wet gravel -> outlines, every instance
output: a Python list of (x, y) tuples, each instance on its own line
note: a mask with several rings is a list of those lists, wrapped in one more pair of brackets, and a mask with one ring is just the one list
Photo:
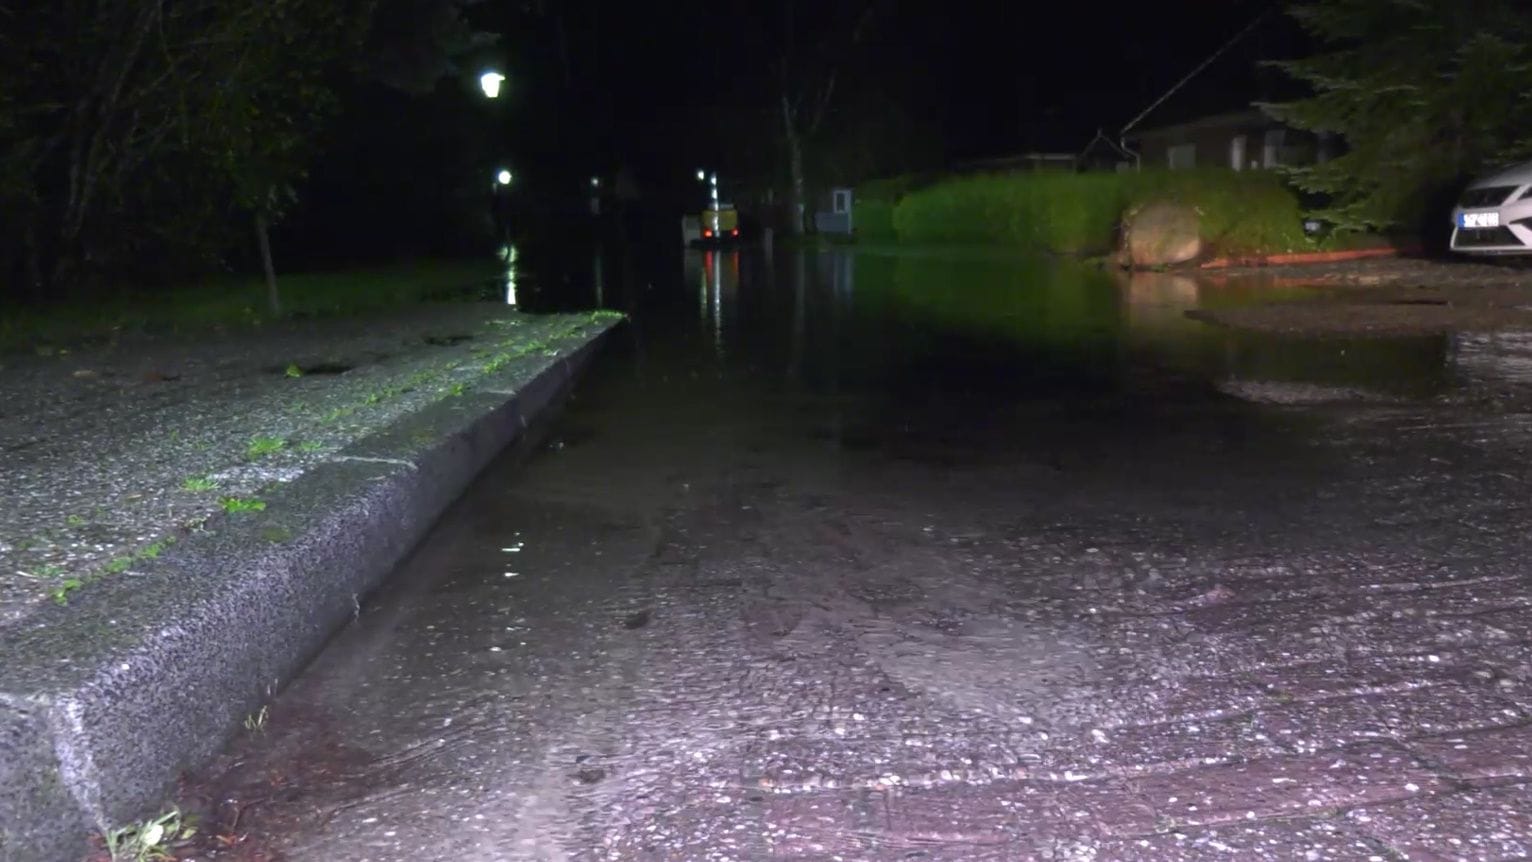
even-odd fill
[(1322, 288), (1300, 297), (1235, 307), (1197, 309), (1189, 312), (1196, 319), (1238, 330), (1289, 335), (1342, 337), (1514, 332), (1532, 331), (1532, 266), (1514, 259), (1487, 262), (1404, 258), (1221, 270), (1208, 277), (1214, 283), (1264, 284), (1287, 289)]

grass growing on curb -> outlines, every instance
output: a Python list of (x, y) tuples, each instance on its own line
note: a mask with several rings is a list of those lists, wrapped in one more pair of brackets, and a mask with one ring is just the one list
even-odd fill
[[(44, 566), (25, 576), (51, 582), (50, 597), (60, 605), (67, 605), (74, 592), (106, 576), (126, 571), (136, 562), (155, 559), (177, 540), (170, 535), (129, 554), (118, 555), (96, 570), (79, 577), (62, 578), (64, 571), (56, 566)], [(494, 346), (500, 349), (483, 371), (498, 370), (517, 358), (539, 352), (547, 356), (558, 356), (554, 343), (582, 333), (588, 325), (625, 319), (626, 315), (619, 312), (600, 310), (583, 315), (545, 333), (543, 337), (523, 341), (520, 335), (511, 335)], [(354, 413), (362, 406), (375, 404), (429, 384), (436, 387), (446, 375), (457, 373), (462, 363), (454, 362), (441, 367), (417, 372), (401, 384), (379, 388), (363, 395), (357, 404), (339, 406), (320, 419), (321, 424), (327, 424)], [(252, 460), (284, 450), (290, 444), (286, 439), (270, 436), (256, 436), (246, 447), (245, 456)], [(228, 515), (265, 511), (267, 504), (261, 499), (226, 496), (219, 499), (220, 509)], [(185, 477), (181, 486), (186, 491), (203, 492), (217, 490), (217, 484), (212, 476)], [(274, 543), (291, 539), (290, 530), (270, 526), (262, 532), (263, 538)], [(447, 395), (462, 395), (469, 389), (467, 384), (455, 381), (432, 390)], [(317, 441), (302, 441), (293, 446), (297, 451), (308, 453), (325, 451), (326, 445)], [(207, 518), (199, 517), (186, 524), (186, 530), (200, 530)], [(65, 519), (72, 526), (85, 525), (85, 518), (72, 514)], [(19, 542), (16, 549), (27, 550), (31, 542)], [(516, 321), (505, 321), (508, 327)]]
[[(115, 556), (94, 571), (81, 577), (71, 577), (58, 580), (49, 592), (49, 596), (58, 604), (67, 605), (72, 594), (86, 585), (109, 575), (119, 574), (131, 568), (134, 563), (156, 559), (178, 540), (173, 536), (166, 536), (135, 551)], [(43, 567), (51, 578), (62, 575), (62, 569), (56, 566)]]
[(1204, 240), (1218, 254), (1265, 253), (1309, 249), (1317, 246), (1303, 234), (1301, 211), (1297, 197), (1271, 172), (1206, 169), (1202, 170), (1122, 173), (1079, 173), (1048, 171), (979, 174), (950, 178), (905, 194), (893, 209), (892, 225), (900, 243), (975, 243), (1079, 256), (1105, 254), (1115, 246), (1117, 226), (1126, 212), (1149, 201), (1168, 200), (1195, 206), (1201, 214)]

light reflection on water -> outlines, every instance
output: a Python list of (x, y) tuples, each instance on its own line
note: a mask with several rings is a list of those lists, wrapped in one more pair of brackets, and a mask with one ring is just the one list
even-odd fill
[[(1482, 374), (1455, 362), (1461, 337), (1303, 338), (1227, 329), (1188, 317), (1187, 312), (1315, 296), (1316, 288), (1277, 286), (1255, 279), (1212, 279), (1180, 273), (1124, 273), (1063, 260), (971, 251), (883, 252), (851, 249), (765, 254), (758, 249), (685, 251), (684, 255), (643, 258), (614, 249), (540, 256), (507, 246), (504, 302), (535, 312), (607, 307), (623, 310), (678, 344), (696, 344), (690, 361), (713, 364), (724, 377), (761, 372), (808, 391), (881, 390), (902, 386), (963, 388), (1044, 398), (1177, 388), (1243, 392), (1299, 385), (1339, 394), (1363, 390), (1389, 397), (1429, 397), (1461, 384), (1465, 373)], [(1508, 351), (1476, 344), (1475, 355)]]

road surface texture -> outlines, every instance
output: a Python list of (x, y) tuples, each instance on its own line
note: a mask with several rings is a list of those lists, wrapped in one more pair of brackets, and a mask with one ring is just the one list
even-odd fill
[[(1260, 345), (1184, 320), (1145, 338), (1134, 299), (1093, 275), (1053, 275), (1094, 298), (1079, 339), (1028, 341), (925, 312), (914, 296), (999, 276), (988, 266), (953, 261), (950, 282), (883, 285), (884, 264), (864, 258), (779, 259), (771, 271), (750, 255), (692, 258), (684, 275), (629, 291), (634, 317), (538, 452), (494, 467), (366, 610), (208, 773), (189, 780), (181, 804), (209, 808), (210, 828), (246, 858), (349, 860), (1493, 860), (1532, 857), (1532, 606), (1526, 465), (1532, 425), (1515, 352), (1447, 339), (1388, 348), (1425, 351), (1416, 365), (1370, 366), (1372, 389), (1335, 365), (1363, 350), (1309, 343), (1298, 354), (1328, 357), (1309, 378), (1228, 381)], [(1047, 331), (1067, 325), (1069, 292), (1057, 290)], [(1438, 365), (1431, 380), (1412, 390), (1421, 363)]]

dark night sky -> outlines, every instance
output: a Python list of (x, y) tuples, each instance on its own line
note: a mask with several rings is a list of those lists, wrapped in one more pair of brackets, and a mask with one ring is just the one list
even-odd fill
[[(858, 51), (837, 54), (838, 84), (823, 130), (812, 145), (834, 178), (810, 169), (810, 181), (849, 182), (1030, 151), (1078, 152), (1100, 127), (1112, 133), (1272, 4), (1269, 0), (1169, 0), (1111, 12), (1102, 4), (1054, 4), (1046, 14), (1013, 4), (941, 0), (717, 0), (705, 3), (592, 0), (482, 0), (469, 6), (474, 28), (501, 34), (497, 43), (462, 58), (429, 98), (415, 100), (378, 85), (362, 86), (349, 97), (303, 192), (305, 207), (284, 222), (285, 242), (323, 252), (368, 255), (380, 248), (442, 253), (431, 237), (463, 237), (492, 196), (490, 178), (498, 167), (515, 169), (514, 206), (544, 222), (561, 213), (574, 221), (588, 214), (589, 176), (612, 177), (623, 167), (635, 177), (646, 207), (658, 214), (696, 205), (695, 169), (706, 165), (737, 185), (725, 191), (734, 199), (782, 186), (785, 173), (775, 66), (788, 31), (802, 54), (824, 40), (840, 44), (869, 1), (875, 8)], [(1299, 54), (1289, 19), (1272, 13), (1264, 25), (1145, 123), (1146, 127), (1237, 107), (1266, 94), (1250, 80), (1255, 59)], [(490, 103), (477, 92), (477, 73), (490, 65), (510, 76), (503, 98)], [(442, 0), (393, 0), (401, 8), (431, 8)], [(787, 4), (797, 11), (794, 27), (785, 26)], [(401, 16), (406, 31), (427, 31)]]
[[(849, 97), (873, 87), (893, 99), (924, 127), (938, 131), (946, 159), (1013, 153), (1023, 149), (1076, 150), (1099, 128), (1116, 129), (1271, 4), (1270, 0), (1171, 0), (1119, 10), (1103, 4), (998, 4), (925, 0), (876, 0), (864, 52), (844, 73), (838, 95)], [(594, 0), (520, 0), (502, 5), (486, 0), (475, 15), (506, 34), (497, 49), (513, 77), (520, 100), (511, 124), (525, 146), (550, 154), (650, 166), (696, 161), (689, 149), (757, 143), (718, 129), (720, 117), (737, 124), (772, 108), (771, 54), (780, 41), (760, 23), (780, 20), (781, 0), (648, 4)], [(1230, 72), (1258, 56), (1283, 56), (1280, 30), (1292, 29), (1279, 14), (1271, 26), (1239, 45), (1188, 101), (1216, 102), (1224, 94), (1241, 101)], [(861, 9), (867, 0), (796, 0), (801, 15), (834, 20), (824, 9)], [(816, 21), (801, 21), (800, 42), (815, 35)]]

